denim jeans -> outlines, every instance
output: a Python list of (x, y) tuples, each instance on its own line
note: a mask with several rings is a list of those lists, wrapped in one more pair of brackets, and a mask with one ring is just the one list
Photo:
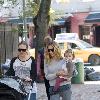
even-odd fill
[(71, 89), (71, 84), (65, 84), (67, 85), (60, 86), (58, 90), (56, 91), (54, 91), (54, 86), (50, 86), (49, 90), (49, 94), (52, 95), (57, 94), (64, 91)]
[(71, 96), (72, 92), (70, 88), (69, 90), (64, 91), (57, 94), (52, 95), (50, 96), (50, 100), (60, 100), (60, 97), (62, 97), (62, 100), (71, 100)]
[(50, 86), (49, 90), (50, 94), (50, 100), (60, 100), (60, 97), (62, 97), (62, 100), (71, 100), (71, 93), (72, 95), (71, 88), (71, 84), (65, 84), (67, 85), (60, 86), (60, 88), (56, 91), (54, 91), (54, 86)]
[(30, 98), (30, 99), (29, 98), (29, 94), (28, 94), (24, 100), (28, 100), (28, 98), (29, 100), (36, 100), (36, 93), (31, 93)]

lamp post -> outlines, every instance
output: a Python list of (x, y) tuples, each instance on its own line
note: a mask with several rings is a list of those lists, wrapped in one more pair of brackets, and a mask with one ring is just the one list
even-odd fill
[(25, 12), (25, 0), (23, 0), (23, 31), (25, 40), (27, 43), (27, 22)]

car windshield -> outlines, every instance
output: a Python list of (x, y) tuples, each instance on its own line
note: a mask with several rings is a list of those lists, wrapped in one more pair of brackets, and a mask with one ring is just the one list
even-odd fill
[(78, 44), (80, 45), (78, 46), (84, 49), (88, 48), (92, 48), (94, 47), (90, 44), (84, 41), (80, 40), (79, 40)]

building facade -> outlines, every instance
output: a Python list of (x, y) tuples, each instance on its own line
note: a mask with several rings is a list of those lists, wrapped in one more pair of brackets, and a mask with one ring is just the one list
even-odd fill
[[(100, 19), (100, 8), (99, 4), (100, 6), (100, 1), (98, 0), (70, 0), (69, 2), (63, 3), (59, 3), (55, 1), (57, 0), (53, 0), (57, 3), (53, 4), (52, 3), (52, 8), (53, 6), (55, 10), (60, 10), (60, 8), (63, 12), (64, 10), (64, 13), (72, 14), (73, 16), (70, 17), (70, 19), (69, 23), (66, 24), (64, 23), (65, 24), (64, 27), (65, 28), (69, 28), (71, 29), (65, 29), (67, 33), (68, 32), (70, 31), (70, 32), (78, 33), (79, 37), (85, 41), (86, 41), (92, 44), (92, 45), (99, 46), (100, 48), (100, 33), (99, 35), (100, 27), (100, 21), (96, 19)], [(96, 15), (97, 17), (97, 18), (95, 17)], [(59, 4), (59, 8), (58, 6)], [(70, 30), (68, 31), (66, 30)], [(88, 18), (90, 19), (87, 19)], [(69, 26), (71, 27), (68, 27)], [(60, 30), (61, 32), (61, 29)]]

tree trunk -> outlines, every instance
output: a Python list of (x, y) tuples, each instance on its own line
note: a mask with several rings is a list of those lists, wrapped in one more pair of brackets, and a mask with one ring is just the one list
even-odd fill
[(41, 0), (41, 2), (39, 10), (37, 15), (33, 20), (33, 21), (35, 25), (36, 39), (36, 57), (37, 55), (37, 51), (44, 46), (44, 41), (43, 43), (45, 35), (48, 34), (48, 28), (49, 20), (50, 18), (49, 13), (51, 2), (51, 0)]

